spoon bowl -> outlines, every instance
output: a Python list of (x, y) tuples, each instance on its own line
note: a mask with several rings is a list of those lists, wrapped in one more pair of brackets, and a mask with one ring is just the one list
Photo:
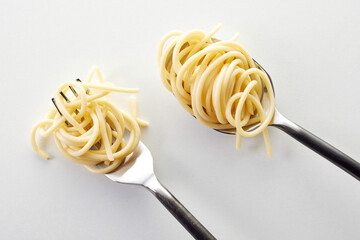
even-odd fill
[[(265, 115), (269, 112), (270, 105), (269, 100), (269, 96), (267, 87), (263, 84), (263, 90), (261, 98), (261, 103), (263, 107)], [(273, 83), (271, 78), (267, 71), (254, 59), (253, 60), (257, 67), (265, 73), (266, 73), (270, 81), (274, 95), (275, 97), (275, 92)], [(213, 129), (221, 133), (233, 135), (236, 133), (236, 129), (234, 126), (233, 128), (225, 129)], [(260, 123), (256, 123), (254, 124), (245, 126), (244, 129), (246, 131), (252, 131), (259, 127), (260, 125)]]

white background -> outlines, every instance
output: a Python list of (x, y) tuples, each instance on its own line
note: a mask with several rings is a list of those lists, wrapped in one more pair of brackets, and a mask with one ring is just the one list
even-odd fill
[[(50, 138), (43, 145), (53, 158), (46, 162), (32, 151), (29, 138), (32, 125), (45, 116), (50, 107), (50, 100), (55, 90), (62, 82), (85, 77), (91, 66), (98, 64), (107, 80), (124, 87), (138, 87), (142, 90), (137, 96), (139, 103), (139, 115), (150, 122), (150, 126), (142, 131), (142, 140), (153, 152), (155, 173), (165, 186), (219, 239), (248, 239), (253, 240), (306, 239), (349, 240), (360, 238), (360, 183), (327, 161), (277, 129), (269, 128), (274, 155), (273, 160), (267, 157), (262, 136), (244, 140), (241, 151), (235, 151), (235, 137), (220, 134), (203, 126), (181, 108), (174, 98), (162, 85), (156, 63), (157, 44), (165, 32), (176, 29), (186, 31), (197, 28), (209, 31), (218, 23), (223, 23), (223, 28), (215, 37), (228, 40), (236, 32), (240, 33), (239, 41), (270, 73), (275, 84), (277, 108), (286, 116), (329, 142), (357, 160), (360, 160), (360, 111), (359, 107), (360, 71), (360, 1), (260, 1), (176, 1), (33, 1), (2, 1), (0, 9), (1, 136), (0, 201), (0, 239), (192, 239), (188, 233), (150, 193), (140, 187), (117, 184), (101, 175), (96, 175), (62, 157)], [(129, 94), (112, 94), (112, 99), (122, 108), (129, 109)]]

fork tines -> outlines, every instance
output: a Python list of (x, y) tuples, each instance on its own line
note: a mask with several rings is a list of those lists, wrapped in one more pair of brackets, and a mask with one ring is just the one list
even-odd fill
[[(64, 93), (65, 92), (60, 91), (59, 93), (68, 104), (71, 101), (68, 98)], [(56, 109), (60, 115), (61, 117), (62, 115), (62, 114), (58, 107), (54, 98), (51, 99)], [(69, 88), (76, 98), (77, 96), (78, 98), (78, 94), (75, 89), (71, 86), (69, 86)], [(75, 114), (78, 114), (79, 113), (78, 109), (75, 109)], [(87, 89), (86, 92), (87, 95), (89, 93), (89, 89)], [(66, 120), (65, 122), (67, 126), (68, 125), (69, 127), (69, 124)], [(76, 81), (81, 82), (81, 80), (80, 79), (76, 79)]]

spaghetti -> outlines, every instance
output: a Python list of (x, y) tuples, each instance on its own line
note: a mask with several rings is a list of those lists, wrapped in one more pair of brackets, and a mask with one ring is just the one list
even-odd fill
[[(88, 76), (85, 82), (77, 81), (67, 82), (61, 85), (57, 90), (53, 99), (55, 107), (48, 114), (45, 119), (41, 120), (33, 127), (31, 135), (31, 142), (34, 150), (42, 157), (46, 159), (50, 158), (49, 154), (40, 149), (36, 141), (36, 135), (38, 131), (42, 137), (47, 137), (52, 134), (59, 150), (69, 159), (77, 163), (85, 165), (86, 168), (93, 173), (102, 174), (108, 173), (114, 170), (123, 162), (125, 158), (135, 150), (140, 140), (140, 129), (139, 125), (144, 126), (148, 125), (145, 121), (137, 119), (136, 114), (136, 104), (132, 100), (132, 110), (134, 117), (128, 114), (114, 106), (109, 100), (107, 95), (112, 92), (136, 93), (138, 89), (116, 87), (112, 84), (104, 81), (99, 68), (93, 67)], [(99, 82), (95, 83), (91, 81), (96, 73)], [(128, 135), (128, 140), (125, 140), (125, 135)]]
[[(220, 29), (221, 25), (219, 25), (208, 34), (200, 30), (195, 30), (184, 33), (179, 31), (174, 31), (165, 35), (160, 43), (158, 51), (158, 62), (162, 81), (164, 85), (176, 98), (183, 108), (198, 119), (202, 124), (218, 130), (236, 128), (236, 148), (239, 149), (241, 145), (241, 137), (252, 137), (262, 133), (264, 137), (267, 153), (271, 158), (272, 154), (267, 126), (273, 118), (275, 107), (273, 90), (269, 79), (266, 73), (259, 69), (244, 47), (237, 43), (238, 34), (228, 41), (220, 41), (211, 37)], [(261, 102), (265, 86), (268, 91), (270, 107), (268, 112), (264, 111)], [(251, 131), (246, 131), (247, 127), (260, 122), (260, 126)]]

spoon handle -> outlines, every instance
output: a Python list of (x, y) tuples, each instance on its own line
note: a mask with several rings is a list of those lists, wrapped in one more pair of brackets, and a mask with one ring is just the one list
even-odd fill
[(208, 240), (216, 239), (188, 210), (163, 186), (153, 174), (149, 179), (144, 185), (168, 210), (183, 226), (195, 239)]
[(347, 155), (313, 134), (296, 124), (286, 118), (282, 115), (276, 110), (274, 118), (274, 123), (271, 125), (280, 129), (309, 148), (316, 152), (355, 178), (360, 181), (360, 163), (359, 163)]

